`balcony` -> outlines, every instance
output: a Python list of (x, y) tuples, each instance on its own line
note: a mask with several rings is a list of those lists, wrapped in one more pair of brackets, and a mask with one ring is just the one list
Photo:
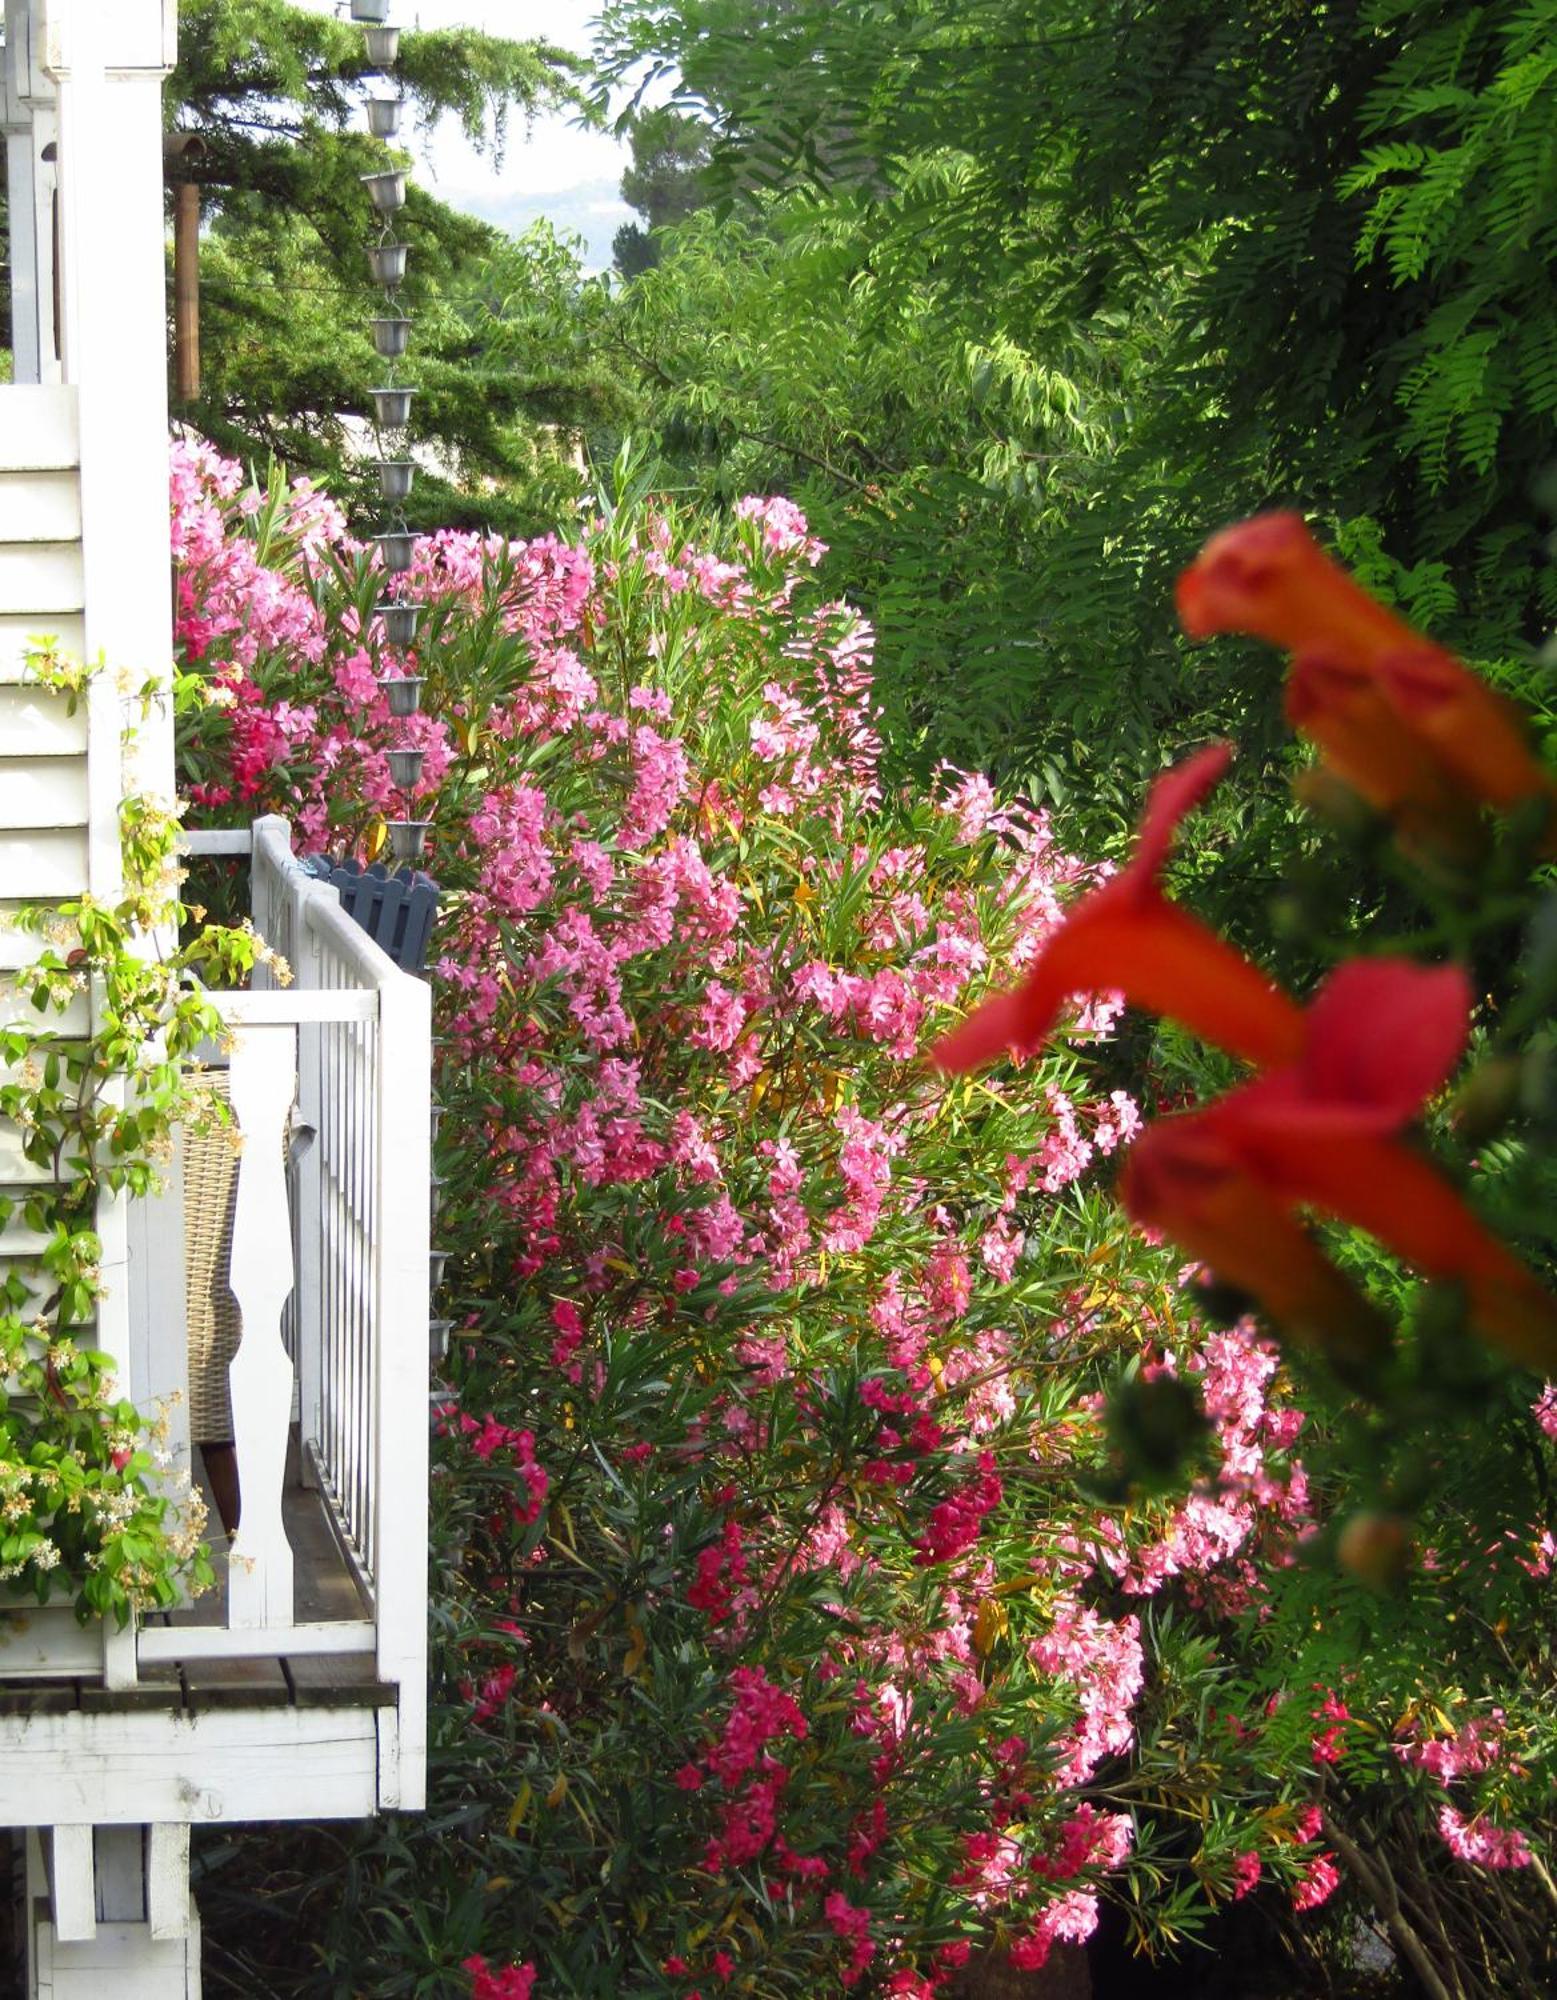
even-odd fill
[[(242, 1334), (227, 1371), (241, 1520), (229, 1540), (211, 1509), (218, 1587), (186, 1607), (119, 1632), (57, 1608), (0, 1613), (0, 1824), (30, 1828), (46, 1905), (38, 1963), (92, 1939), (100, 1916), (104, 1836), (123, 1828), (186, 1854), (191, 1822), (352, 1817), (421, 1804), (424, 1797), (430, 1052), (428, 988), (396, 966), (341, 909), (337, 891), (298, 868), (284, 820), (263, 819), (249, 833), (192, 835), (192, 850), (250, 856), (254, 926), (292, 970), (290, 984), (264, 972), (251, 990), (216, 995), (229, 1034), (212, 1067), (224, 1065), (239, 1149), (230, 1164), (222, 1264), (206, 1282), (231, 1298)], [(181, 1157), (162, 1196), (130, 1207), (128, 1255), (130, 1356), (120, 1358), (124, 1390), (142, 1409), (169, 1406), (173, 1471), (205, 1478), (199, 1443), (191, 1440), (186, 1219), (198, 1206)], [(186, 1887), (151, 1916), (153, 1937), (175, 1938), (188, 1919)]]

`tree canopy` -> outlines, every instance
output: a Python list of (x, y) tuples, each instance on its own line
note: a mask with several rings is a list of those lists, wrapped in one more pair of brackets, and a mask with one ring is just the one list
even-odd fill
[(1241, 510), (1288, 502), (1320, 516), (1373, 579), (1517, 679), (1553, 608), (1534, 491), (1553, 450), (1557, 379), (1552, 363), (1556, 8), (1345, 0), (1317, 9), (1037, 0), (785, 0), (613, 0), (602, 46), (609, 77), (678, 76), (675, 102), (714, 127), (709, 181), (729, 222), (694, 221), (627, 300), (628, 335), (647, 360), (665, 449), (713, 483), (799, 483), (883, 631), (883, 666), (902, 724), (932, 753), (988, 758), (1055, 777), (1151, 765), (1183, 731), (1259, 719), (1261, 696), (1236, 657), (1190, 671), (1161, 634), (1168, 579), (1206, 527)]
[[(180, 11), (180, 57), (166, 96), (170, 122), (202, 139), (205, 150), (180, 164), (203, 188), (207, 229), (202, 249), (203, 393), (178, 415), (228, 450), (327, 476), (346, 497), (367, 498), (355, 469), (384, 365), (371, 348), (367, 321), (383, 305), (363, 252), (381, 231), (359, 176), (383, 167), (386, 149), (352, 124), (371, 78), (360, 29), (279, 0), (186, 0)], [(516, 254), (498, 230), (443, 203), (414, 179), (396, 231), (411, 248), (401, 304), (415, 324), (403, 379), (418, 388), (411, 439), (435, 441), (446, 477), (420, 480), (412, 519), (531, 520), (550, 490), (548, 466), (567, 451), (544, 431), (574, 409), (577, 390), (493, 364), (484, 326)], [(403, 34), (397, 79), (418, 119), (452, 116), (496, 160), (513, 137), (513, 119), (577, 101), (577, 58), (543, 41), (516, 41), (455, 29)]]

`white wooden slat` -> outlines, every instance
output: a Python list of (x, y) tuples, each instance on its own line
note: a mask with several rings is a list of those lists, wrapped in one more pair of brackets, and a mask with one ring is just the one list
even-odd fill
[[(50, 642), (64, 659), (80, 662), (84, 657), (85, 639), (84, 619), (79, 612), (62, 614), (7, 613), (0, 606), (0, 687), (32, 681), (33, 676), (28, 666), (28, 655), (44, 642)], [(85, 714), (78, 709), (84, 744)]]
[(196, 1660), (355, 1655), (374, 1652), (377, 1627), (368, 1620), (343, 1620), (335, 1622), (290, 1625), (274, 1634), (207, 1626), (142, 1627), (136, 1635), (141, 1666)]
[(379, 1007), (377, 994), (360, 990), (323, 991), (301, 988), (295, 984), (287, 988), (213, 993), (209, 996), (224, 1021), (233, 1026), (293, 1025), (308, 1022), (368, 1022), (376, 1019)]
[[(7, 899), (53, 901), (79, 896), (87, 887), (88, 843), (84, 829), (55, 829), (12, 831), (0, 827), (0, 891)], [(10, 965), (29, 961), (12, 959)], [(37, 955), (35, 943), (29, 957)]]
[(0, 1028), (21, 1027), (52, 1035), (69, 1036), (85, 1034), (89, 1023), (88, 999), (84, 992), (74, 995), (64, 1009), (36, 1010), (31, 1001), (32, 983), (16, 973), (0, 973)]
[(24, 1612), (9, 1612), (0, 1619), (0, 1679), (95, 1676), (102, 1666), (102, 1634), (96, 1626), (83, 1627), (69, 1608), (40, 1608)]
[(161, 1165), (157, 1189), (129, 1201), (126, 1218), (129, 1303), (126, 1393), (139, 1409), (164, 1411), (163, 1460), (154, 1479), (161, 1493), (178, 1505), (181, 1485), (191, 1476), (189, 1367), (183, 1134), (174, 1136), (170, 1157)]
[(77, 466), (80, 459), (77, 394), (73, 386), (6, 385), (0, 388), (0, 471), (43, 471)]
[(48, 1920), (38, 1920), (35, 1937), (36, 2000), (167, 2000), (201, 2000), (198, 1917), (191, 1912), (189, 1937), (183, 1939), (151, 1940), (145, 1924), (99, 1924), (93, 1940), (72, 1944), (58, 1941)]
[(81, 533), (81, 502), (79, 472), (72, 470), (15, 472), (0, 469), (0, 543), (22, 544), (42, 542), (65, 543), (79, 540)]
[(90, 1941), (96, 1932), (93, 1826), (89, 1824), (51, 1825), (49, 1829), (48, 1856), (52, 1917), (56, 1936), (63, 1942)]
[(82, 757), (86, 748), (86, 714), (80, 706), (71, 714), (66, 696), (34, 685), (0, 685), (0, 757), (35, 758)]
[[(13, 972), (24, 969), (35, 962), (41, 948), (37, 934), (18, 929), (12, 921), (21, 901), (8, 898), (0, 901), (0, 971)], [(4, 889), (4, 882), (0, 880), (0, 892)]]
[(119, 1826), (94, 1829), (95, 1889), (95, 1913), (99, 1923), (141, 1923), (145, 1922), (146, 1866), (144, 1830), (138, 1826)]
[(0, 544), (0, 614), (21, 619), (32, 633), (53, 629), (50, 621), (63, 614), (81, 613), (86, 601), (81, 543), (64, 542), (32, 545)]
[(0, 742), (0, 830), (27, 830), (84, 827), (88, 817), (87, 757), (32, 757), (6, 754), (5, 746)]
[[(23, 1289), (22, 1295), (14, 1308), (24, 1319), (33, 1319), (39, 1315), (56, 1288), (56, 1280), (45, 1271), (35, 1267), (19, 1267), (8, 1257), (0, 1254), (0, 1282), (9, 1282), (13, 1277), (20, 1279)], [(4, 1654), (0, 1651), (0, 1674), (4, 1674)]]
[[(395, 1743), (394, 1805), (416, 1810), (425, 1804), (427, 1632), (425, 1551), (428, 1539), (428, 1428), (425, 1411), (429, 1372), (430, 1096), (430, 991), (425, 983), (401, 974), (384, 984), (376, 1077), (377, 1129), (375, 1212), (378, 1230), (375, 1313), (378, 1336), (374, 1422), (376, 1450), (371, 1474), (377, 1500), (374, 1567), (379, 1628), (378, 1675), (401, 1689)], [(388, 1778), (381, 1762), (381, 1795)]]
[(277, 1707), (262, 1709), (214, 1709), (193, 1715), (164, 1710), (76, 1711), (0, 1716), (0, 1825), (152, 1823), (357, 1818), (374, 1814), (377, 1790), (377, 1732), (371, 1710)]
[(35, 1166), (23, 1156), (19, 1132), (11, 1121), (0, 1120), (0, 1193), (13, 1197), (23, 1190), (45, 1184), (51, 1178), (46, 1170)]
[(219, 829), (190, 827), (185, 829), (180, 843), (181, 851), (193, 856), (248, 856), (252, 851), (253, 843), (251, 830), (247, 828)]
[[(317, 1024), (300, 1026), (298, 1042), (298, 1117), (312, 1139), (301, 1151), (293, 1167), (295, 1241), (298, 1270), (293, 1313), (293, 1348), (299, 1388), (299, 1431), (304, 1484), (317, 1484), (316, 1455), (322, 1432), (323, 1395), (322, 1362), (324, 1243), (323, 1188), (319, 1134), (322, 1112), (324, 1028)], [(292, 967), (296, 983), (305, 990), (317, 989), (321, 980), (320, 942), (303, 921), (301, 903), (317, 884), (288, 880), (288, 945), (295, 962)]]
[[(416, 1795), (407, 1796), (407, 1779), (415, 1779), (415, 1761), (406, 1755), (402, 1740), (401, 1715), (396, 1709), (385, 1708), (377, 1711), (378, 1733), (378, 1799), (381, 1812), (417, 1808), (425, 1801)], [(411, 1691), (402, 1688), (402, 1702)]]
[[(19, 1218), (13, 1216), (0, 1233), (0, 1254), (22, 1258), (39, 1256), (51, 1240), (45, 1232), (27, 1229)], [(5, 1616), (0, 1614), (0, 1636), (6, 1631), (7, 1625)]]
[(188, 1824), (155, 1823), (148, 1829), (146, 1895), (148, 1924), (152, 1938), (159, 1941), (188, 1938), (190, 1931), (191, 1901), (190, 1890), (190, 1830)]
[(233, 1218), (228, 1285), (239, 1307), (242, 1331), (239, 1348), (229, 1368), (235, 1448), (243, 1514), (228, 1557), (228, 1626), (271, 1629), (292, 1623), (293, 1560), (282, 1517), (282, 1499), (293, 1390), (293, 1368), (282, 1339), (281, 1315), (294, 1283), (283, 1143), (296, 1088), (296, 1037), (291, 1027), (250, 1027), (241, 1033), (232, 1052), (229, 1073), (230, 1102), (242, 1139)]

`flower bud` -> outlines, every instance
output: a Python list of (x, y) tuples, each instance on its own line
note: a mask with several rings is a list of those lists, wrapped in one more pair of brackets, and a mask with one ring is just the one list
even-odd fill
[(1336, 1545), (1337, 1560), (1342, 1570), (1376, 1592), (1383, 1593), (1399, 1588), (1408, 1566), (1412, 1546), (1409, 1524), (1399, 1515), (1365, 1511), (1353, 1515), (1343, 1526)]

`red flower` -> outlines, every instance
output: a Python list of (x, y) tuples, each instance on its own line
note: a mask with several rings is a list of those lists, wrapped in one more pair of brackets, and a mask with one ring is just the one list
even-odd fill
[(1028, 1055), (1041, 1046), (1066, 1002), (1077, 995), (1118, 991), (1137, 1006), (1175, 1018), (1198, 1035), (1260, 1066), (1293, 1060), (1302, 1042), (1302, 1013), (1256, 966), (1161, 894), (1159, 876), (1179, 823), (1216, 786), (1231, 759), (1229, 745), (1211, 745), (1165, 773), (1153, 784), (1129, 865), (1078, 903), (1044, 946), (1022, 985), (987, 1001), (931, 1050), (931, 1061), (944, 1072), (961, 1074), (1012, 1053)]
[(1346, 964), (1329, 979), (1307, 1012), (1305, 1042), (1299, 1060), (1242, 1087), (1198, 1112), (1162, 1121), (1138, 1141), (1122, 1181), (1125, 1204), (1137, 1220), (1163, 1230), (1225, 1279), (1260, 1298), (1277, 1321), (1341, 1353), (1380, 1353), (1387, 1339), (1382, 1320), (1319, 1251), (1300, 1224), (1297, 1212), (1306, 1208), (1359, 1227), (1430, 1276), (1463, 1284), (1472, 1321), (1488, 1339), (1527, 1365), (1549, 1371), (1557, 1362), (1557, 1307), (1529, 1272), (1479, 1221), (1448, 1182), (1399, 1134), (1452, 1072), (1464, 1045), (1470, 1007), (1469, 985), (1458, 968), (1424, 968), (1405, 960), (1381, 959)]
[(1557, 797), (1551, 778), (1529, 750), (1521, 714), (1450, 653), (1431, 644), (1373, 598), (1320, 548), (1297, 513), (1277, 512), (1251, 518), (1214, 535), (1177, 585), (1181, 624), (1192, 639), (1237, 631), (1267, 639), (1321, 666), (1327, 674), (1363, 678), (1411, 742), (1409, 755), (1372, 721), (1358, 727), (1354, 681), (1311, 684), (1289, 704), (1289, 717), (1331, 758), (1337, 771), (1376, 804), (1400, 783), (1400, 759), (1439, 766), (1433, 785), (1448, 784), (1472, 799), (1504, 810), (1531, 796)]
[(1400, 724), (1400, 718), (1372, 674), (1323, 654), (1305, 653), (1294, 658), (1286, 689), (1286, 717), (1291, 727), (1319, 747), (1326, 768), (1396, 826), (1403, 838), (1414, 845), (1463, 851), (1475, 844), (1475, 806), (1436, 752)]

